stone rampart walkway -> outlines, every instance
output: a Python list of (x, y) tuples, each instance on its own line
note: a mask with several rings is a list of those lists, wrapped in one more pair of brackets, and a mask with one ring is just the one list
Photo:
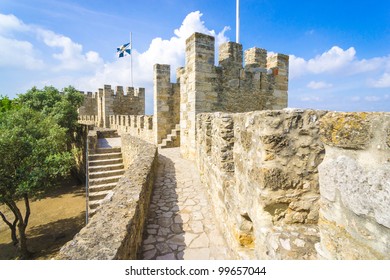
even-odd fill
[(146, 231), (142, 247), (142, 258), (147, 260), (152, 259), (162, 260), (189, 259), (232, 259), (232, 254), (227, 245), (221, 233), (218, 229), (214, 221), (212, 212), (207, 197), (205, 188), (201, 185), (199, 175), (196, 167), (193, 162), (180, 158), (179, 148), (159, 149), (159, 164), (158, 175), (155, 183), (149, 215), (145, 231)]

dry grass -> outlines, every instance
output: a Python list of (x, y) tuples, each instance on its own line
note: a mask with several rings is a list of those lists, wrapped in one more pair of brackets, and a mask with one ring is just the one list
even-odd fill
[[(35, 201), (31, 201), (31, 214), (27, 232), (29, 250), (34, 253), (32, 259), (52, 259), (64, 243), (72, 239), (75, 234), (85, 225), (85, 197), (83, 185), (78, 185), (74, 182), (66, 182), (63, 187), (52, 192), (42, 199)], [(8, 227), (0, 218), (0, 259), (6, 260), (9, 259), (17, 259), (17, 254), (16, 249), (11, 242), (10, 231)], [(3, 204), (0, 209), (9, 214)], [(21, 208), (24, 208), (21, 202)]]

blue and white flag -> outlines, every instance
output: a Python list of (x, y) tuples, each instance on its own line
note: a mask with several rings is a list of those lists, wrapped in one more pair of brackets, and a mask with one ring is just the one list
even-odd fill
[(117, 48), (117, 55), (119, 58), (123, 57), (127, 55), (131, 55), (131, 47), (130, 43), (126, 43), (128, 44), (125, 44)]

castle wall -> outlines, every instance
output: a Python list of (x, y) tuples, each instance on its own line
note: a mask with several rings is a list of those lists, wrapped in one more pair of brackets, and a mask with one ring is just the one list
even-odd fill
[(154, 67), (154, 119), (155, 135), (154, 140), (157, 145), (171, 132), (175, 125), (180, 123), (180, 85), (177, 83), (170, 83), (170, 65), (155, 64)]
[(96, 93), (88, 92), (85, 94), (84, 95), (84, 100), (83, 104), (79, 109), (79, 116), (90, 115), (96, 115), (98, 114), (97, 101)]
[(186, 63), (184, 68), (178, 71), (178, 76), (180, 80), (180, 104), (181, 154), (187, 158), (195, 158), (196, 150), (196, 145), (195, 141), (196, 133), (195, 119), (197, 114), (207, 112), (244, 112), (271, 109), (281, 109), (287, 107), (288, 73), (288, 55), (277, 54), (267, 57), (267, 52), (262, 49), (254, 48), (245, 52), (245, 67), (243, 67), (243, 60), (242, 45), (230, 42), (221, 45), (219, 52), (219, 67), (214, 66), (214, 37), (198, 33), (194, 33), (186, 42)]
[(117, 129), (119, 135), (128, 134), (139, 138), (145, 141), (150, 143), (155, 144), (154, 139), (155, 135), (153, 127), (153, 116), (141, 115), (110, 115), (109, 118), (110, 124), (110, 128)]
[(98, 89), (98, 92), (94, 93), (87, 93), (85, 96), (83, 105), (79, 109), (79, 118), (81, 122), (91, 124), (91, 122), (100, 127), (109, 128), (110, 123), (109, 116), (112, 115), (143, 115), (145, 112), (145, 89), (143, 88), (135, 89), (129, 86), (126, 90), (126, 96), (124, 93), (122, 86), (117, 86), (115, 92), (110, 85), (104, 85), (104, 89)]
[(144, 225), (148, 215), (151, 194), (153, 189), (153, 185), (157, 169), (157, 154), (156, 147), (137, 138), (127, 135), (122, 135), (122, 152), (126, 166), (126, 171), (118, 183), (117, 187), (113, 189), (113, 194), (109, 201), (107, 201), (101, 205), (99, 211), (92, 217), (87, 225), (69, 242), (64, 245), (57, 256), (56, 259), (79, 260), (100, 260), (123, 259), (138, 259), (138, 255), (142, 240)]
[(196, 136), (196, 114), (203, 112), (212, 112), (213, 104), (217, 102), (216, 84), (215, 81), (217, 77), (214, 65), (214, 37), (199, 33), (194, 33), (191, 37), (186, 40), (186, 61), (185, 66), (180, 72), (180, 146), (182, 156), (186, 158), (194, 158), (196, 153), (195, 134)]
[(321, 241), (318, 250), (321, 257), (327, 259), (390, 259), (390, 113), (328, 113), (321, 121), (321, 137), (325, 145), (326, 153), (324, 161), (319, 167), (321, 202), (321, 207), (319, 223)]
[(319, 191), (317, 167), (324, 157), (324, 149), (319, 139), (319, 119), (327, 112), (317, 111), (281, 110), (231, 114), (225, 113), (199, 114), (197, 120), (197, 161), (203, 183), (207, 186), (214, 209), (229, 243), (236, 245), (236, 250), (245, 258), (268, 259), (314, 259), (317, 255), (314, 244), (319, 241), (317, 224), (319, 205)]

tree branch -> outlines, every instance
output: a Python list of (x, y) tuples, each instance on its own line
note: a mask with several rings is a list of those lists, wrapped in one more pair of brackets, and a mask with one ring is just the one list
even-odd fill
[(24, 194), (24, 200), (26, 208), (26, 210), (25, 214), (24, 223), (25, 227), (27, 227), (30, 215), (31, 212), (30, 207), (28, 196), (27, 194)]
[(5, 215), (0, 211), (0, 215), (4, 222), (5, 222), (11, 229), (12, 225), (7, 219)]
[(14, 222), (11, 224), (6, 218), (4, 214), (0, 211), (0, 215), (5, 223), (8, 225), (11, 231), (11, 238), (13, 242), (14, 245), (18, 244), (18, 239), (16, 233), (16, 227), (18, 220), (18, 218), (15, 213), (13, 213), (15, 218), (14, 217)]

